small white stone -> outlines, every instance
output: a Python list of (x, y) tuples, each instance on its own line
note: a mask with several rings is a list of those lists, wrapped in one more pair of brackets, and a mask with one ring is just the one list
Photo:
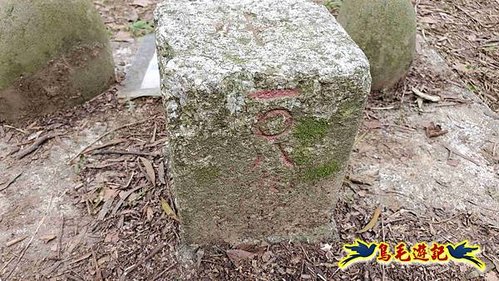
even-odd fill
[(329, 251), (333, 248), (332, 247), (330, 244), (326, 243), (327, 244), (324, 244), (321, 246), (321, 250), (328, 252)]

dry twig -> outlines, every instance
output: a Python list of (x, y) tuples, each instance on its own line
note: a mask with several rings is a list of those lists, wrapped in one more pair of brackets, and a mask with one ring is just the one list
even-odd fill
[(92, 248), (92, 260), (94, 264), (96, 272), (96, 280), (100, 281), (103, 280), (102, 272), (101, 271), (99, 267), (98, 261), (94, 250)]
[(17, 155), (16, 158), (19, 160), (34, 152), (35, 151), (42, 145), (47, 141), (59, 135), (45, 135), (45, 136), (38, 138), (32, 145), (25, 149), (20, 151)]
[(107, 132), (100, 136), (95, 140), (84, 148), (82, 150), (69, 160), (69, 164), (70, 164), (76, 159), (83, 154), (89, 150), (91, 146), (92, 146), (99, 141), (108, 135), (117, 131), (125, 128), (143, 123), (149, 120), (141, 120), (141, 121), (130, 123), (116, 128)]
[(157, 280), (161, 278), (164, 273), (170, 270), (178, 264), (175, 262), (173, 263), (169, 266), (166, 268), (161, 272), (154, 277), (153, 280)]
[(39, 222), (33, 234), (30, 239), (26, 245), (21, 251), (18, 256), (11, 271), (10, 270), (9, 274), (3, 279), (8, 280), (10, 276), (14, 273), (25, 254), (28, 249), (31, 245), (40, 228), (43, 224), (47, 216), (51, 209), (52, 208), (53, 196), (50, 199), (49, 205), (47, 209), (45, 214)]
[(0, 188), (0, 192), (5, 190), (11, 186), (23, 173), (22, 171), (21, 173), (20, 173), (10, 180), (4, 187)]
[(61, 215), (61, 221), (62, 219), (60, 233), (58, 241), (58, 245), (57, 250), (58, 248), (57, 257), (59, 259), (61, 258), (62, 250), (62, 240), (64, 233), (65, 219), (64, 215)]
[(471, 158), (456, 150), (450, 147), (448, 144), (444, 143), (443, 144), (443, 145), (449, 152), (459, 156), (477, 165), (478, 166), (480, 166), (480, 163), (477, 161)]
[(24, 236), (19, 238), (18, 238), (10, 241), (6, 243), (6, 246), (9, 247), (14, 245), (23, 241), (27, 238), (28, 238), (28, 236)]
[(135, 270), (141, 265), (150, 259), (155, 255), (161, 251), (166, 245), (167, 244), (161, 244), (150, 253), (150, 254), (140, 261), (132, 266), (128, 267), (125, 271), (120, 279), (123, 280), (125, 280), (127, 275), (134, 271)]
[(129, 151), (111, 150), (100, 150), (92, 153), (94, 155), (107, 155), (111, 154), (124, 155), (144, 156), (156, 157), (158, 155), (154, 153), (139, 152)]

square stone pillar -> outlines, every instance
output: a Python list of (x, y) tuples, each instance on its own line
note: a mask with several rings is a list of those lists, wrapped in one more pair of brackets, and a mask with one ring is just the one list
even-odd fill
[(306, 0), (177, 0), (163, 2), (156, 11), (157, 46), (169, 138), (167, 149), (168, 169), (180, 217), (183, 236), (187, 244), (236, 243), (266, 239), (272, 242), (293, 239), (313, 241), (335, 237), (335, 230), (332, 215), (371, 82), (368, 60), (325, 7)]

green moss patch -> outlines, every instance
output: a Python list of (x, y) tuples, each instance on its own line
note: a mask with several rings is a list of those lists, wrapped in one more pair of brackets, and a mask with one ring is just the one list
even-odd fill
[(333, 175), (340, 170), (340, 167), (336, 161), (330, 161), (321, 165), (315, 164), (318, 162), (322, 162), (327, 159), (322, 159), (315, 151), (315, 145), (324, 142), (331, 130), (331, 124), (328, 120), (311, 117), (303, 117), (298, 120), (293, 131), (293, 135), (298, 142), (292, 153), (292, 158), (299, 168), (299, 176), (302, 180), (307, 182), (319, 180)]
[(312, 117), (306, 117), (299, 119), (293, 131), (293, 135), (301, 144), (305, 145), (309, 145), (325, 137), (328, 131), (330, 126), (328, 121), (323, 119), (319, 119)]
[(308, 167), (304, 170), (303, 174), (303, 178), (307, 181), (314, 181), (322, 179), (330, 176), (334, 174), (340, 170), (340, 168), (336, 161), (331, 161), (327, 163), (316, 167)]
[(309, 165), (311, 162), (311, 155), (310, 151), (305, 148), (301, 148), (297, 149), (294, 149), (293, 151), (292, 158), (295, 163), (300, 166), (302, 166)]
[(209, 167), (204, 167), (194, 171), (194, 177), (197, 183), (201, 186), (203, 186), (214, 183), (220, 176), (220, 171), (217, 167), (213, 166), (207, 166)]
[(109, 41), (105, 27), (99, 14), (95, 9), (91, 1), (68, 1), (64, 0), (36, 1), (5, 0), (0, 2), (0, 52), (0, 89), (5, 89), (12, 85), (20, 76), (27, 77), (41, 70), (48, 62), (71, 52), (74, 47), (92, 46), (98, 43), (103, 44), (109, 49)]

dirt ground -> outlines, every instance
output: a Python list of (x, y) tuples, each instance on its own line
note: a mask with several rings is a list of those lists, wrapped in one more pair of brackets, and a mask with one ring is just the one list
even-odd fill
[[(0, 280), (353, 280), (499, 280), (499, 117), (485, 106), (477, 97), (494, 109), (498, 109), (498, 67), (499, 6), (492, 1), (416, 1), (419, 21), (418, 56), (406, 80), (392, 93), (373, 93), (366, 108), (364, 122), (357, 139), (340, 201), (334, 212), (340, 240), (315, 243), (292, 243), (249, 245), (220, 245), (196, 250), (193, 263), (189, 265), (179, 259), (182, 248), (179, 242), (178, 223), (168, 207), (174, 207), (166, 180), (162, 151), (166, 138), (163, 110), (160, 99), (147, 98), (131, 101), (117, 101), (116, 94), (136, 47), (128, 25), (141, 20), (146, 21), (152, 19), (153, 0), (94, 1), (112, 32), (119, 80), (117, 85), (99, 97), (74, 109), (28, 122), (22, 126), (0, 125)], [(352, 266), (345, 271), (338, 269), (337, 263), (345, 254), (341, 244), (354, 242), (355, 237), (369, 241), (408, 242), (456, 242), (467, 239), (482, 246), (480, 257), (488, 265), (484, 274), (467, 265), (453, 263), (429, 266), (367, 263)], [(413, 88), (441, 99), (434, 104), (414, 94)], [(373, 227), (362, 233), (356, 233), (373, 220), (373, 213), (379, 207), (380, 214)]]

